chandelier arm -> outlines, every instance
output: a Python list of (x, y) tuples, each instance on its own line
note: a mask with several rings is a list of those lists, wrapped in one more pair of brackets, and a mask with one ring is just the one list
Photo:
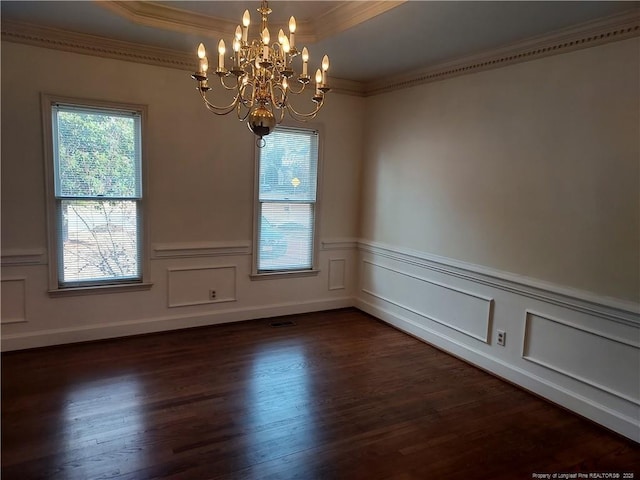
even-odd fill
[[(280, 110), (286, 107), (287, 99), (287, 90), (280, 84), (276, 84), (272, 88), (272, 97), (274, 102), (279, 110)], [(274, 91), (279, 91), (280, 95), (280, 98), (277, 98)]]
[(224, 80), (225, 76), (220, 76), (220, 82), (223, 87), (227, 90), (234, 90), (238, 89), (239, 76), (237, 79), (236, 77), (236, 84), (233, 86), (228, 86), (226, 85)]
[(293, 94), (298, 95), (302, 93), (305, 90), (306, 84), (302, 82), (297, 82), (301, 84), (301, 88), (298, 90), (293, 89), (291, 85), (288, 86), (288, 90)]
[(237, 94), (234, 98), (231, 104), (223, 107), (217, 106), (211, 103), (206, 97), (206, 92), (200, 91), (202, 97), (205, 103), (206, 108), (211, 111), (215, 114), (220, 115), (225, 115), (229, 113), (235, 109), (239, 101), (239, 95)]
[(302, 113), (297, 111), (293, 108), (291, 104), (287, 104), (286, 107), (287, 110), (294, 119), (300, 121), (306, 121), (315, 118), (322, 107), (324, 103), (324, 97), (317, 105), (313, 112), (306, 113)]

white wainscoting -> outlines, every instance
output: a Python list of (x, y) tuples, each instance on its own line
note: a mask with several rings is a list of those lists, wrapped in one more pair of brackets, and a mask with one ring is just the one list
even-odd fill
[[(620, 338), (534, 312), (526, 311), (525, 332), (523, 340), (522, 358), (626, 400), (639, 406), (640, 378), (638, 369), (640, 364), (640, 345), (637, 340)], [(638, 368), (627, 368), (634, 365)]]
[(2, 278), (1, 283), (1, 312), (0, 323), (5, 324), (22, 323), (27, 322), (27, 305), (26, 303), (27, 281), (26, 277), (19, 277), (15, 278)]
[[(591, 293), (569, 291), (564, 288), (443, 258), (361, 240), (359, 244), (359, 281), (355, 303), (357, 307), (435, 346), (508, 380), (640, 443), (640, 318), (637, 305), (605, 298), (599, 299)], [(506, 346), (500, 346), (495, 342), (497, 329), (506, 332)]]
[[(229, 266), (206, 266), (171, 268), (167, 268), (168, 282), (168, 289), (167, 298), (169, 308), (236, 301), (236, 265)], [(212, 291), (215, 291), (215, 297), (212, 298)]]
[(344, 290), (346, 287), (345, 281), (346, 267), (346, 258), (329, 258), (329, 279), (328, 290)]
[[(157, 244), (151, 250), (150, 274), (151, 288), (143, 291), (113, 292), (94, 295), (55, 297), (48, 295), (48, 269), (46, 264), (36, 264), (37, 251), (12, 252), (2, 258), (11, 258), (11, 265), (3, 269), (2, 322), (1, 351), (6, 351), (156, 332), (224, 323), (348, 307), (353, 306), (357, 250), (354, 239), (323, 240), (319, 255), (320, 272), (315, 276), (293, 278), (285, 276), (259, 282), (251, 281), (252, 262), (251, 243), (246, 241)], [(210, 290), (216, 290), (215, 300), (210, 297)]]
[(421, 318), (441, 324), (475, 339), (485, 343), (489, 343), (489, 330), (491, 318), (491, 308), (493, 299), (472, 293), (445, 283), (439, 282), (392, 267), (373, 262), (369, 260), (363, 260), (361, 288), (362, 292), (417, 315)]

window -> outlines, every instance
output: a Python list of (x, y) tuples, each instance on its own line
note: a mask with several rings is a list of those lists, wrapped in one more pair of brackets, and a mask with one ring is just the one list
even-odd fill
[(47, 161), (49, 210), (50, 274), (52, 290), (79, 287), (91, 287), (142, 283), (144, 267), (143, 257), (144, 231), (142, 217), (143, 183), (142, 152), (142, 121), (144, 112), (143, 107), (60, 101), (46, 97), (44, 103), (46, 131), (50, 138)]
[(318, 132), (314, 130), (283, 127), (279, 127), (265, 138), (266, 144), (263, 148), (257, 149), (257, 189), (255, 251), (257, 274), (298, 271), (313, 271), (315, 263), (315, 228), (317, 208), (318, 152)]

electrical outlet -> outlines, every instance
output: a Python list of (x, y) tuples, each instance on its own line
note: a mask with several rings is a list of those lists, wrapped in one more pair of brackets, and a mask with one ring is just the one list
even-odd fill
[(497, 330), (497, 344), (501, 346), (505, 346), (506, 340), (506, 332), (503, 330)]
[(209, 297), (212, 301), (213, 300), (216, 298), (216, 291), (212, 289), (212, 290), (209, 291)]

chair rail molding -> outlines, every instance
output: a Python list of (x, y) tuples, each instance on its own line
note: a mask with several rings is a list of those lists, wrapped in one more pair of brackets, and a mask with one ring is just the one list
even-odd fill
[(1, 266), (5, 267), (12, 266), (47, 265), (46, 254), (46, 250), (39, 248), (32, 248), (30, 249), (3, 249), (1, 255)]
[(151, 260), (175, 258), (202, 257), (208, 257), (238, 255), (249, 255), (253, 252), (251, 242), (241, 241), (230, 241), (228, 242), (187, 242), (154, 244), (152, 247), (153, 254)]
[(371, 253), (458, 277), (498, 288), (591, 315), (632, 326), (640, 327), (640, 304), (595, 294), (512, 273), (415, 250), (360, 239), (357, 247), (362, 251)]

